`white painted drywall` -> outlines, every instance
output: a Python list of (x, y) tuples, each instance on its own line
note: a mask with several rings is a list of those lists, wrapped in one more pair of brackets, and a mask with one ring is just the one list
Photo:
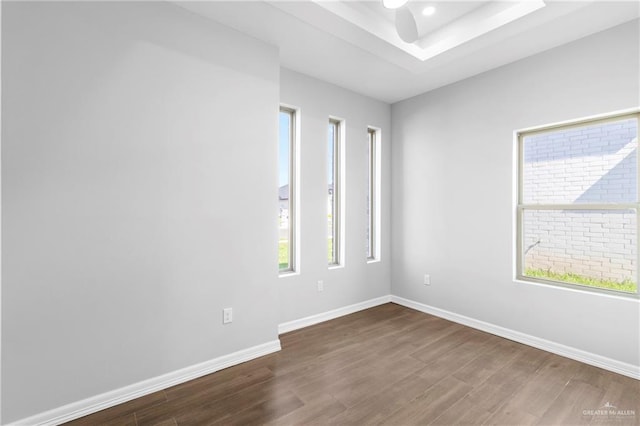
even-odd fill
[[(299, 274), (281, 277), (278, 281), (281, 323), (302, 318), (389, 294), (391, 257), (390, 246), (390, 105), (362, 96), (330, 84), (286, 69), (281, 69), (281, 103), (299, 108), (300, 130), (300, 245)], [(345, 259), (343, 267), (329, 269), (327, 262), (327, 185), (326, 181), (327, 131), (329, 117), (337, 117), (344, 120), (346, 126), (345, 149), (346, 188)], [(368, 125), (381, 129), (382, 159), (382, 176), (381, 257), (379, 262), (367, 263), (365, 245), (367, 221), (366, 208), (368, 157)], [(324, 280), (324, 291), (317, 292), (317, 280)]]
[[(546, 286), (514, 282), (514, 197), (514, 130), (639, 106), (639, 29), (638, 20), (443, 88), (393, 105), (392, 183), (392, 294), (405, 298), (634, 365), (640, 365), (640, 313), (638, 300), (607, 296)], [(423, 286), (422, 279), (424, 273), (431, 274), (431, 286)]]
[[(638, 105), (638, 24), (627, 25), (393, 106), (395, 149), (391, 150), (390, 106), (278, 66), (277, 49), (165, 3), (4, 3), (2, 17), (2, 205), (2, 422), (8, 422), (275, 339), (276, 325), (389, 294), (392, 276), (394, 294), (474, 318), (638, 365), (638, 302), (512, 282), (512, 133), (515, 129)], [(277, 143), (277, 106), (279, 102), (301, 108), (301, 254), (299, 275), (277, 278)], [(325, 173), (326, 125), (329, 115), (346, 119), (346, 254), (344, 267), (329, 270), (326, 263), (326, 202)], [(365, 262), (366, 126), (382, 128), (382, 261)], [(234, 323), (221, 326), (223, 307), (234, 307)], [(431, 274), (432, 287), (421, 285), (424, 272)], [(324, 292), (317, 292), (316, 280), (324, 280)]]
[[(9, 2), (3, 3), (2, 24), (2, 124), (2, 422), (8, 422), (240, 350), (277, 339), (277, 227), (277, 117), (279, 97), (278, 49), (206, 20), (169, 3)], [(222, 308), (234, 307), (234, 323), (222, 326)]]

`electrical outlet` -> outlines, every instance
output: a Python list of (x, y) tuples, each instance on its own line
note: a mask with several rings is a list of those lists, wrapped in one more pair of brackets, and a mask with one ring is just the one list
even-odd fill
[(322, 280), (318, 280), (317, 283), (317, 290), (318, 292), (322, 292), (324, 289), (324, 285)]
[(426, 274), (424, 274), (423, 284), (429, 286), (431, 285), (430, 275)]
[(231, 308), (224, 308), (223, 311), (223, 324), (231, 323), (233, 320), (233, 309)]

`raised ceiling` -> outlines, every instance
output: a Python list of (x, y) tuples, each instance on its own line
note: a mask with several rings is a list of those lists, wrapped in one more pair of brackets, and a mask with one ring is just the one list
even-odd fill
[[(282, 66), (335, 84), (362, 94), (391, 103), (443, 86), (640, 17), (640, 3), (636, 1), (571, 1), (541, 0), (479, 1), (426, 1), (410, 0), (406, 7), (417, 21), (418, 39), (413, 43), (404, 43), (396, 31), (395, 12), (382, 7), (381, 1), (362, 1), (291, 0), (287, 1), (212, 1), (176, 2), (182, 7), (279, 47)], [(434, 6), (435, 14), (425, 17), (422, 12), (426, 6)]]

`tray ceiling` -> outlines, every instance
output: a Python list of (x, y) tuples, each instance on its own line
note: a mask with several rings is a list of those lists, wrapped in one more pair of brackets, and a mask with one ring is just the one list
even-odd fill
[[(179, 6), (279, 47), (282, 66), (390, 103), (416, 95), (572, 41), (640, 17), (640, 3), (635, 1), (573, 1), (539, 0), (482, 1), (426, 1), (410, 0), (405, 7), (415, 19), (419, 38), (413, 43), (405, 43), (396, 32), (395, 11), (383, 8), (381, 1), (337, 1), (315, 0), (273, 1), (214, 1), (176, 2)], [(422, 12), (429, 5), (436, 9), (432, 16), (424, 16)]]

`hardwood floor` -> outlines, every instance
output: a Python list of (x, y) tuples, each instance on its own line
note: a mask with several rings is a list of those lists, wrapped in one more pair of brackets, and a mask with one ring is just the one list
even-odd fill
[[(158, 392), (68, 423), (72, 425), (106, 425), (155, 426), (236, 424), (301, 425), (363, 425), (368, 424), (405, 425), (462, 425), (466, 424), (545, 425), (593, 424), (640, 425), (640, 381), (629, 378), (390, 303), (280, 336), (282, 351)], [(609, 415), (609, 405), (616, 406), (615, 414)]]

